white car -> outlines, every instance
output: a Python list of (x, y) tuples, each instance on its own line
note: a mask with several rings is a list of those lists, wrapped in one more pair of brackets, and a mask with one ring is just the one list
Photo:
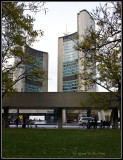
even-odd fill
[(79, 125), (80, 125), (84, 126), (88, 124), (88, 121), (92, 122), (93, 120), (94, 122), (94, 118), (92, 117), (81, 117), (79, 121)]

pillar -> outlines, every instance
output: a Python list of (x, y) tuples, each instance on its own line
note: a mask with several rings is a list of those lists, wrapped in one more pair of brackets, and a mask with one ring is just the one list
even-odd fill
[(66, 117), (67, 111), (68, 110), (64, 109), (62, 111), (62, 116), (63, 124), (66, 125), (67, 121)]
[(3, 121), (3, 128), (8, 128), (9, 127), (8, 120), (8, 108), (4, 108)]
[(54, 121), (56, 122), (58, 119), (58, 109), (54, 109)]
[(19, 109), (17, 109), (17, 118), (19, 115)]
[(91, 109), (88, 109), (87, 112), (87, 117), (90, 117), (91, 115)]
[(102, 121), (100, 120), (105, 121), (105, 117), (104, 112), (103, 110), (99, 111), (98, 112), (98, 117), (99, 121)]
[(61, 129), (62, 129), (62, 108), (58, 108), (58, 128)]

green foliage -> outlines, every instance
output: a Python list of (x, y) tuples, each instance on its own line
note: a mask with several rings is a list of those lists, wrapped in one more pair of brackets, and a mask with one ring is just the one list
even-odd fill
[[(31, 57), (26, 51), (26, 44), (30, 45), (30, 44), (34, 42), (38, 36), (42, 36), (43, 35), (43, 31), (39, 30), (34, 30), (33, 27), (33, 23), (35, 19), (33, 18), (29, 15), (25, 15), (24, 10), (29, 10), (35, 12), (35, 13), (39, 11), (43, 8), (44, 2), (29, 2), (28, 4), (25, 2), (2, 2), (2, 73), (2, 89), (3, 95), (8, 94), (11, 92), (15, 93), (15, 89), (13, 87), (18, 81), (24, 78), (29, 77), (35, 77), (32, 79), (36, 80), (41, 81), (44, 79), (44, 73), (42, 70), (41, 66), (41, 62), (37, 62), (34, 57)], [(28, 71), (26, 70), (25, 69), (23, 74), (18, 76), (15, 80), (13, 80), (14, 72), (19, 69), (24, 69), (27, 64), (29, 66)], [(8, 62), (12, 59), (16, 59), (15, 63), (13, 63), (11, 67), (9, 66), (8, 68)]]
[[(121, 83), (121, 2), (113, 2), (106, 4), (103, 6), (97, 7), (96, 11), (94, 11), (91, 14), (96, 24), (96, 29), (94, 30), (91, 29), (86, 32), (89, 33), (85, 36), (83, 36), (83, 41), (77, 43), (76, 49), (83, 52), (85, 56), (81, 59), (82, 65), (85, 63), (86, 68), (82, 73), (83, 75), (86, 71), (86, 77), (83, 76), (83, 80), (84, 79), (89, 82), (87, 83), (90, 84), (95, 84), (95, 83), (103, 87), (109, 91), (111, 91), (113, 87), (114, 88), (118, 90), (120, 90), (118, 84)], [(87, 75), (86, 69), (89, 69), (90, 72)], [(94, 64), (96, 64), (96, 77), (95, 74), (95, 69)]]
[(5, 91), (6, 90), (7, 97), (8, 96), (12, 96), (16, 91), (16, 89), (11, 87), (13, 84), (13, 78), (9, 77), (7, 72), (2, 72), (2, 79), (3, 81), (2, 86), (2, 90)]
[[(79, 86), (86, 85), (86, 86), (83, 91), (88, 91), (88, 89), (92, 89), (95, 85), (95, 84), (100, 86), (104, 88), (108, 91), (111, 92), (115, 89), (118, 93), (116, 97), (116, 100), (120, 102), (121, 100), (121, 2), (110, 2), (101, 7), (101, 5), (95, 9), (91, 15), (94, 20), (96, 25), (95, 30), (91, 28), (86, 31), (86, 35), (82, 37), (83, 41), (79, 42), (78, 37), (77, 39), (77, 43), (75, 47), (76, 50), (84, 52), (83, 53), (83, 57), (79, 60), (81, 60), (81, 64), (83, 67), (83, 69), (79, 75), (80, 79), (84, 81), (80, 82)], [(95, 99), (96, 103), (99, 99)]]

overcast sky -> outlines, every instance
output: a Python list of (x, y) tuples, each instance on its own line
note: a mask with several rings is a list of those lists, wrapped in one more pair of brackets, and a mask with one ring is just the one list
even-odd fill
[[(95, 10), (97, 5), (98, 7), (99, 5), (99, 3), (104, 4), (106, 3), (104, 2), (91, 2), (93, 1), (87, 2), (89, 1), (83, 2), (78, 1), (72, 2), (55, 2), (51, 1), (46, 3), (44, 7), (49, 9), (47, 10), (49, 10), (46, 15), (43, 11), (42, 11), (36, 14), (37, 15), (33, 14), (36, 20), (34, 23), (34, 29), (42, 29), (40, 30), (44, 31), (44, 36), (40, 38), (39, 37), (39, 42), (34, 43), (33, 46), (29, 46), (31, 47), (38, 50), (46, 52), (48, 52), (48, 56), (49, 60), (48, 65), (48, 73), (49, 71), (48, 78), (48, 92), (57, 92), (57, 67), (58, 47), (58, 37), (59, 37), (63, 36), (66, 31), (70, 33), (69, 34), (73, 33), (77, 31), (77, 12), (78, 14), (81, 10), (85, 9), (90, 12), (92, 12), (93, 8)], [(100, 91), (106, 91), (102, 89), (101, 89)]]

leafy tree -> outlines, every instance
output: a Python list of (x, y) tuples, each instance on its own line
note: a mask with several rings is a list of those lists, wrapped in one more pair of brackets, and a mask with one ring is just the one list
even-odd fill
[[(24, 2), (16, 2), (12, 1), (14, 2), (2, 2), (2, 90), (3, 96), (6, 94), (10, 95), (10, 94), (15, 92), (14, 85), (19, 81), (24, 78), (29, 78), (35, 81), (41, 82), (44, 78), (45, 73), (42, 70), (40, 66), (42, 62), (37, 62), (33, 56), (31, 56), (26, 52), (28, 47), (27, 44), (30, 45), (35, 41), (38, 36), (43, 36), (43, 31), (39, 30), (34, 30), (33, 27), (33, 23), (35, 19), (31, 17), (31, 16), (27, 14), (25, 16), (25, 10), (28, 10), (32, 12), (36, 13), (42, 10), (44, 10), (46, 14), (48, 8), (44, 8), (44, 2), (28, 2), (30, 3)], [(16, 70), (18, 70), (19, 69), (23, 69), (23, 73), (14, 79), (13, 80), (13, 76)], [(9, 61), (13, 59), (16, 59), (15, 64), (14, 62), (11, 66), (7, 64), (10, 62)], [(24, 66), (27, 66), (28, 64), (28, 69)]]
[[(75, 49), (83, 52), (83, 57), (81, 58), (81, 62), (84, 67), (82, 73), (80, 73), (80, 79), (84, 80), (83, 82), (87, 89), (89, 88), (93, 88), (95, 84), (100, 86), (104, 88), (111, 93), (115, 95), (115, 101), (119, 101), (119, 106), (121, 106), (121, 1), (116, 1), (118, 2), (113, 2), (107, 3), (103, 6), (96, 7), (96, 10), (93, 10), (93, 13), (91, 13), (92, 18), (95, 22), (96, 29), (91, 28), (86, 31), (86, 35), (82, 37), (83, 41), (82, 39), (81, 43), (77, 37), (77, 44), (75, 45)], [(104, 102), (104, 99), (102, 99), (102, 102)], [(95, 68), (96, 66), (96, 71), (95, 73)], [(94, 68), (95, 63), (96, 65)], [(109, 98), (108, 101), (106, 102), (109, 102)], [(97, 97), (94, 98), (97, 99)], [(115, 88), (115, 93), (114, 91)], [(101, 101), (101, 96), (100, 99)], [(108, 104), (107, 107), (109, 106)]]

